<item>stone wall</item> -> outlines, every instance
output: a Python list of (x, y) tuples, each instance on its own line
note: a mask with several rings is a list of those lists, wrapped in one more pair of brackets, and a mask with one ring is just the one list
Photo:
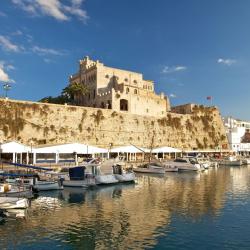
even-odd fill
[(0, 142), (14, 140), (29, 144), (33, 141), (34, 144), (51, 144), (73, 142), (78, 142), (107, 147), (111, 143), (115, 146), (134, 144), (145, 147), (170, 146), (182, 149), (209, 149), (224, 145), (224, 149), (228, 144), (220, 114), (217, 108), (198, 106), (194, 109), (192, 114), (183, 115), (174, 113), (167, 113), (166, 117), (157, 117), (141, 116), (118, 112), (112, 110), (62, 105), (37, 103), (33, 102), (0, 99)]

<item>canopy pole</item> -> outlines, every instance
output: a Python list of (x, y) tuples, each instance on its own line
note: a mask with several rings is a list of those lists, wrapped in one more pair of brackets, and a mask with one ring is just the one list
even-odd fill
[(12, 153), (12, 163), (15, 163), (15, 153)]
[(33, 165), (37, 164), (36, 163), (36, 153), (33, 153)]

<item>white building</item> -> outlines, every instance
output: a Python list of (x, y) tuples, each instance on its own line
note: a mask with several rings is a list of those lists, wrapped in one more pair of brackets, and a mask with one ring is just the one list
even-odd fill
[(225, 126), (228, 139), (230, 148), (234, 151), (237, 152), (250, 152), (250, 126), (250, 122), (246, 121), (244, 121), (230, 117), (225, 117), (223, 118), (224, 126)]

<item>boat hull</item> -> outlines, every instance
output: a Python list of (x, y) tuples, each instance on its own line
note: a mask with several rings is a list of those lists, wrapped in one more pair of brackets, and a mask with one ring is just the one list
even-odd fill
[(135, 181), (135, 174), (133, 173), (125, 173), (121, 175), (117, 174), (115, 174), (115, 178), (120, 182), (131, 182)]
[(66, 187), (79, 187), (84, 188), (82, 187), (94, 186), (95, 184), (95, 179), (92, 178), (92, 180), (67, 180), (63, 181), (63, 186)]
[(36, 183), (33, 187), (34, 190), (39, 191), (44, 191), (57, 190), (61, 190), (64, 188), (57, 182), (40, 182)]
[(158, 169), (142, 168), (137, 168), (133, 169), (134, 172), (143, 173), (159, 174), (163, 174), (165, 173), (165, 169), (161, 168), (163, 169)]
[(28, 190), (24, 191), (11, 191), (4, 193), (0, 193), (0, 197), (14, 197), (29, 198), (33, 198), (33, 192), (31, 190)]
[(23, 209), (28, 208), (28, 200), (25, 198), (21, 198), (21, 199), (14, 197), (0, 197), (0, 208), (3, 209)]
[(114, 175), (99, 175), (101, 176), (96, 176), (95, 179), (96, 179), (96, 183), (97, 185), (101, 185), (104, 184), (104, 185), (117, 183), (119, 182), (115, 177)]
[(236, 160), (234, 161), (222, 161), (221, 160), (220, 165), (229, 166), (239, 166), (243, 165), (243, 162), (240, 160)]

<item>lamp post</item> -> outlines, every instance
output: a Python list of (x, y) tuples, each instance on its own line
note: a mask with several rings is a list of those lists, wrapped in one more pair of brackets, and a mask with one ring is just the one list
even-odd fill
[(3, 86), (3, 88), (5, 92), (5, 98), (9, 97), (7, 96), (9, 95), (7, 95), (9, 90), (11, 89), (11, 85), (8, 83), (4, 83)]

